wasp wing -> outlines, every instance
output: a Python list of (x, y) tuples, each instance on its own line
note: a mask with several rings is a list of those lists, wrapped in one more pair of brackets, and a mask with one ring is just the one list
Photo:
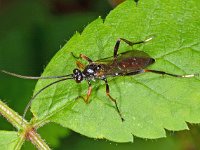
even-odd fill
[(152, 58), (146, 53), (142, 51), (136, 50), (130, 50), (132, 51), (128, 51), (118, 54), (116, 59), (115, 59), (112, 57), (103, 58), (96, 61), (94, 63), (102, 66), (102, 69), (101, 74), (103, 74), (106, 76), (110, 75), (113, 76), (122, 75), (126, 75), (131, 73), (138, 72), (155, 62), (156, 61)]

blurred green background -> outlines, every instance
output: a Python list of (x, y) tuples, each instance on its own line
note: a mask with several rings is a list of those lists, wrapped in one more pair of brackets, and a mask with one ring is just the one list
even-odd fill
[[(4, 69), (10, 71), (26, 75), (31, 75), (36, 76), (40, 75), (45, 67), (53, 56), (70, 38), (76, 31), (81, 32), (84, 28), (88, 24), (99, 16), (105, 17), (120, 1), (121, 0), (45, 0), (41, 1), (37, 0), (0, 0), (0, 69)], [(134, 137), (134, 143), (115, 143), (104, 140), (91, 139), (63, 128), (55, 124), (51, 124), (43, 127), (38, 131), (41, 135), (53, 149), (60, 150), (75, 150), (94, 149), (99, 150), (103, 149), (116, 150), (168, 150), (195, 150), (200, 149), (200, 135), (199, 137), (200, 129), (194, 125), (190, 125), (191, 131), (171, 132), (167, 131), (167, 138), (152, 140), (142, 139)], [(29, 81), (0, 74), (0, 98), (21, 115), (32, 94), (36, 81)], [(16, 130), (5, 119), (0, 116), (0, 130)], [(28, 142), (24, 145), (23, 149), (36, 149)]]

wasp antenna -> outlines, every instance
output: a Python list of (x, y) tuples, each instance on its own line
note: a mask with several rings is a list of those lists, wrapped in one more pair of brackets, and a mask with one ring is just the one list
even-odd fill
[(22, 124), (23, 124), (26, 114), (32, 103), (35, 98), (42, 92), (49, 87), (55, 84), (69, 79), (74, 79), (72, 78), (65, 78), (52, 82), (41, 89), (37, 92), (36, 91), (35, 95), (33, 95), (26, 107), (23, 114), (22, 119)]
[(4, 71), (6, 70), (1, 70), (1, 72), (6, 74), (12, 76), (25, 79), (31, 79), (35, 80), (40, 78), (40, 77), (26, 76), (18, 74), (12, 72)]
[(6, 70), (1, 70), (1, 72), (6, 74), (12, 76), (24, 79), (38, 80), (39, 79), (46, 79), (61, 78), (65, 78), (69, 76), (72, 76), (72, 74), (60, 76), (51, 76), (41, 77), (27, 76), (22, 75), (11, 72), (5, 71)]

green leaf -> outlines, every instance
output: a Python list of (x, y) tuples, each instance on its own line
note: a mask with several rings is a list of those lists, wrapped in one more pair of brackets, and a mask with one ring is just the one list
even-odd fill
[(17, 150), (17, 144), (18, 144), (20, 139), (18, 135), (17, 136), (17, 132), (11, 131), (2, 131), (1, 129), (0, 134), (0, 150), (11, 150), (15, 149)]
[[(66, 81), (55, 85), (41, 93), (33, 103), (31, 110), (35, 117), (35, 123), (42, 124), (46, 121), (50, 121), (58, 123), (63, 126), (71, 129), (84, 135), (95, 138), (104, 138), (118, 142), (126, 142), (133, 141), (133, 136), (145, 138), (160, 138), (166, 136), (165, 129), (175, 131), (188, 129), (186, 122), (195, 123), (200, 123), (200, 101), (199, 78), (178, 78), (167, 76), (163, 76), (151, 73), (138, 74), (140, 75), (111, 78), (108, 79), (111, 95), (116, 98), (121, 112), (125, 119), (124, 123), (121, 121), (114, 105), (106, 95), (104, 82), (100, 81), (96, 82), (92, 82), (93, 89), (89, 104), (85, 104), (81, 98), (77, 99), (78, 96), (85, 96), (87, 92), (87, 82), (83, 82), (79, 84), (72, 80)], [(75, 67), (76, 69), (75, 60), (69, 52), (73, 52), (77, 56), (82, 53), (95, 60), (113, 55), (113, 48), (117, 39), (120, 37), (133, 41), (138, 41), (143, 40), (152, 35), (156, 36), (153, 40), (145, 44), (134, 46), (133, 49), (141, 50), (147, 53), (152, 57), (156, 59), (156, 63), (149, 67), (152, 69), (178, 74), (200, 73), (199, 64), (200, 66), (200, 18), (199, 16), (200, 12), (198, 0), (183, 1), (181, 0), (161, 0), (151, 1), (145, 0), (139, 1), (137, 8), (133, 0), (128, 0), (109, 13), (104, 22), (100, 17), (86, 27), (82, 34), (76, 33), (58, 53), (54, 57), (44, 71), (43, 76), (52, 75), (61, 75), (70, 74)], [(40, 80), (36, 87), (35, 92), (54, 80)], [(133, 48), (121, 42), (119, 52), (123, 52)]]

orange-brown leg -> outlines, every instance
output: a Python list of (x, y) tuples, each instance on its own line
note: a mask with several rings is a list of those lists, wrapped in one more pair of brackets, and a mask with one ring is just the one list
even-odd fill
[(82, 98), (87, 105), (89, 103), (89, 99), (92, 91), (92, 87), (90, 81), (88, 81), (88, 89), (86, 97), (82, 96), (79, 96), (75, 99)]
[(85, 98), (84, 100), (87, 104), (89, 101), (90, 96), (92, 91), (92, 87), (90, 81), (88, 81), (88, 88), (86, 100)]
[(83, 54), (80, 54), (80, 58), (81, 58), (89, 62), (90, 63), (94, 62), (90, 59), (90, 58)]
[(71, 55), (76, 59), (80, 59), (81, 58), (89, 62), (90, 63), (94, 62), (90, 59), (90, 58), (83, 54), (79, 54), (81, 55), (79, 57), (75, 56), (73, 52), (71, 52)]
[(122, 116), (117, 104), (116, 100), (113, 98), (112, 97), (110, 94), (109, 86), (107, 80), (108, 79), (104, 79), (106, 86), (106, 94), (115, 104), (116, 109), (122, 121), (124, 121), (124, 118)]
[(79, 61), (76, 61), (76, 64), (78, 68), (83, 70), (85, 67), (86, 66)]

